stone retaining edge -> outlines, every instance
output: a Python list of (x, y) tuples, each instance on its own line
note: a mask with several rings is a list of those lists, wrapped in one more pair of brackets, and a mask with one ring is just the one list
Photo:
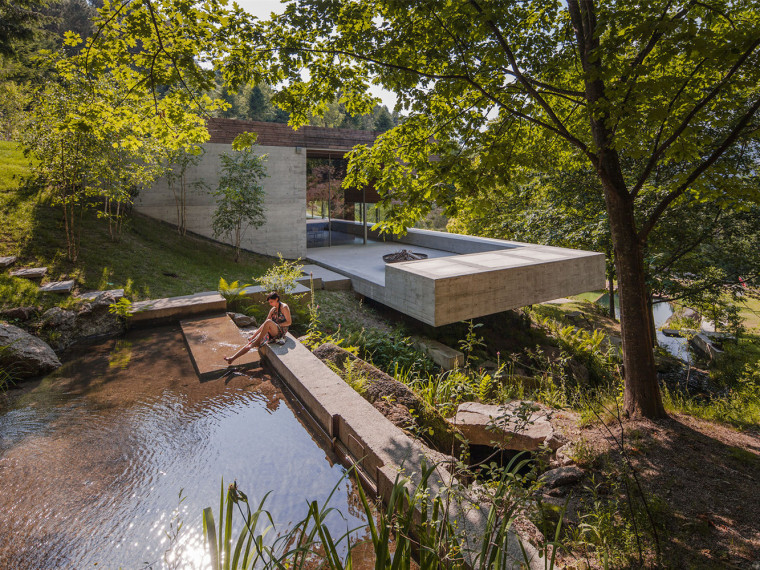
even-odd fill
[[(265, 345), (260, 348), (262, 359), (266, 360), (333, 442), (335, 448), (337, 442), (350, 453), (349, 461), (360, 462), (361, 469), (374, 485), (380, 497), (387, 501), (397, 477), (408, 477), (412, 488), (420, 482), (423, 464), (434, 465), (433, 461), (426, 457), (421, 445), (392, 423), (289, 333), (285, 345)], [(449, 519), (463, 531), (464, 538), (482, 537), (485, 531), (488, 509), (467, 501), (452, 504)], [(543, 561), (534, 547), (526, 542), (522, 547), (515, 533), (510, 533), (508, 550), (515, 568), (524, 568), (523, 547), (529, 557), (531, 569), (543, 568)], [(444, 494), (454, 479), (448, 470), (439, 464), (429, 481), (432, 492)], [(467, 544), (472, 553), (479, 553), (480, 544)], [(471, 555), (470, 564), (475, 562)]]

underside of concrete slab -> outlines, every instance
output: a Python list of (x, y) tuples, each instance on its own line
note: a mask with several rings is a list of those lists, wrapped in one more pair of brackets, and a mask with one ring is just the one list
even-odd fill
[[(230, 367), (223, 358), (233, 354), (248, 341), (228, 315), (224, 314), (184, 320), (180, 322), (183, 335), (197, 373), (202, 381), (223, 375)], [(234, 364), (235, 368), (243, 369), (257, 367), (261, 364), (258, 351), (252, 350), (237, 359)]]

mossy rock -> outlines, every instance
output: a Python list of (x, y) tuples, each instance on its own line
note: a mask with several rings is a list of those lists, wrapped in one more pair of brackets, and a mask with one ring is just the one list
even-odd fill
[(446, 454), (460, 455), (462, 436), (458, 429), (447, 422), (437, 410), (425, 402), (410, 388), (379, 369), (336, 345), (329, 343), (324, 343), (312, 351), (320, 360), (330, 363), (339, 375), (353, 386), (377, 409), (396, 425), (420, 437), (436, 450)]

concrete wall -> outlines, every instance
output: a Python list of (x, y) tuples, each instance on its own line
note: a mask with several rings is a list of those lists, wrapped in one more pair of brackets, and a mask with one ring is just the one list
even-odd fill
[[(459, 254), (480, 253), (503, 249), (511, 249), (528, 245), (523, 243), (490, 238), (457, 234), (439, 231), (408, 228), (407, 234), (403, 236), (398, 236), (380, 233), (371, 229), (373, 223), (368, 223), (367, 238), (380, 241), (393, 242), (415, 246), (441, 250)], [(358, 222), (332, 219), (332, 230), (359, 236), (363, 236), (364, 228), (362, 223)]]
[[(306, 152), (302, 149), (299, 154), (294, 147), (278, 146), (259, 146), (257, 152), (268, 155), (266, 165), (268, 177), (262, 181), (265, 193), (266, 223), (259, 228), (247, 228), (240, 246), (247, 250), (274, 256), (280, 253), (287, 258), (305, 257), (306, 251)], [(177, 224), (177, 210), (174, 198), (165, 178), (161, 178), (151, 189), (141, 192), (135, 204), (135, 209), (142, 214), (173, 224)], [(213, 239), (212, 223), (215, 201), (209, 190), (200, 190), (188, 188), (186, 201), (187, 230)], [(206, 151), (198, 166), (189, 168), (187, 174), (188, 181), (203, 179), (212, 191), (218, 185), (220, 166), (220, 154), (232, 152), (230, 144), (208, 143), (204, 145)]]

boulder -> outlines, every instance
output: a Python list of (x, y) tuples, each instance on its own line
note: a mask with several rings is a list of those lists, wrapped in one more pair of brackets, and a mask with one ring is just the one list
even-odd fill
[(7, 347), (0, 354), (0, 365), (9, 370), (12, 376), (19, 378), (33, 377), (48, 373), (60, 367), (61, 363), (52, 348), (40, 339), (15, 326), (7, 324), (0, 324), (0, 346)]
[(0, 311), (0, 317), (10, 320), (27, 321), (31, 319), (37, 312), (37, 307), (16, 307)]
[(551, 489), (564, 486), (575, 485), (583, 479), (584, 475), (584, 471), (580, 468), (574, 465), (569, 465), (552, 469), (543, 473), (540, 479), (544, 484), (547, 489)]
[(330, 363), (345, 380), (349, 374), (355, 379), (359, 376), (363, 385), (362, 396), (397, 426), (418, 434), (434, 448), (444, 453), (458, 453), (460, 446), (457, 428), (451, 425), (432, 407), (425, 402), (407, 386), (377, 368), (338, 346), (330, 343), (325, 343), (313, 350), (314, 354), (323, 361)]
[(239, 313), (228, 312), (227, 314), (233, 321), (237, 326), (241, 328), (253, 326), (257, 326), (256, 320), (254, 317)]
[(114, 336), (124, 333), (126, 327), (124, 321), (110, 311), (110, 306), (118, 301), (115, 296), (110, 290), (101, 294), (90, 303), (84, 303), (76, 315), (73, 341)]
[(547, 445), (554, 451), (564, 443), (556, 433), (551, 421), (551, 410), (533, 402), (521, 401), (513, 401), (503, 405), (489, 405), (476, 402), (467, 402), (460, 404), (455, 417), (451, 420), (471, 444), (491, 446), (509, 450), (524, 451), (536, 451), (543, 445)]
[(53, 307), (44, 313), (37, 324), (38, 328), (46, 337), (55, 350), (64, 350), (79, 341), (119, 335), (125, 331), (125, 324), (118, 316), (110, 312), (110, 305), (117, 301), (112, 292), (103, 292), (91, 302), (82, 303), (76, 312), (58, 307)]

